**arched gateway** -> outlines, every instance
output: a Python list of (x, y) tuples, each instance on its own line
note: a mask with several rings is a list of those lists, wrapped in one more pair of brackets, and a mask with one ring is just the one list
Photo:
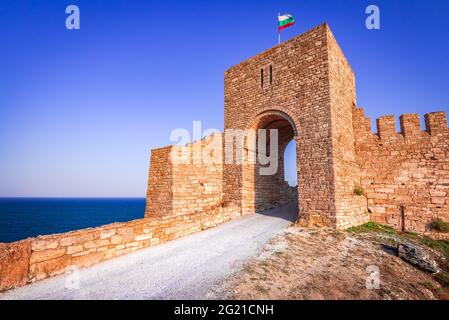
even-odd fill
[[(279, 129), (279, 155), (291, 139), (296, 139), (298, 180), (299, 216), (304, 224), (324, 225), (342, 228), (368, 220), (366, 200), (355, 196), (353, 192), (355, 186), (360, 183), (359, 169), (355, 157), (352, 115), (356, 99), (355, 94), (354, 75), (327, 25), (322, 25), (302, 35), (252, 58), (228, 70), (225, 74), (225, 129), (247, 129), (259, 122), (259, 128), (270, 124)], [(224, 187), (223, 191), (225, 199), (246, 213), (255, 210), (250, 204), (255, 203), (256, 209), (277, 201), (282, 202), (283, 181), (280, 181), (281, 172), (273, 177), (270, 184), (265, 181), (270, 178), (252, 180), (247, 168), (233, 165), (224, 165)], [(251, 200), (255, 193), (256, 201)], [(262, 186), (257, 184), (263, 180)]]
[[(284, 155), (286, 147), (290, 141), (297, 138), (297, 125), (291, 116), (285, 112), (281, 111), (275, 108), (263, 111), (256, 115), (245, 127), (257, 133), (263, 134), (267, 140), (264, 150), (259, 150), (259, 141), (257, 140), (253, 148), (248, 148), (248, 152), (254, 152), (253, 157), (254, 161), (247, 161), (243, 164), (242, 173), (242, 213), (259, 212), (279, 206), (292, 201), (297, 201), (297, 194), (296, 190), (288, 185), (284, 178)], [(269, 163), (260, 163), (258, 156), (259, 154), (271, 156)], [(274, 129), (276, 132), (276, 138), (271, 142), (270, 134)], [(270, 168), (274, 169), (263, 172), (260, 168)], [(259, 130), (266, 130), (262, 132)]]

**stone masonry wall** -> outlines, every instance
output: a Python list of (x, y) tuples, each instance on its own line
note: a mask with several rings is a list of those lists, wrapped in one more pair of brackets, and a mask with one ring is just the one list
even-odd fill
[(356, 156), (352, 113), (356, 100), (355, 77), (353, 72), (334, 36), (329, 30), (328, 35), (329, 69), (331, 116), (332, 157), (330, 158), (333, 176), (333, 183), (336, 223), (337, 229), (344, 229), (356, 225), (360, 225), (369, 221), (370, 217), (367, 210), (367, 205), (365, 197), (353, 194), (355, 187), (360, 185), (360, 168)]
[(171, 163), (170, 157), (172, 149), (172, 145), (167, 147), (161, 148), (151, 150), (151, 156), (148, 181), (145, 216), (168, 216), (172, 214), (173, 210), (173, 169)]
[[(377, 135), (371, 132), (371, 120), (364, 116), (364, 109), (354, 109), (354, 131), (356, 139), (356, 152), (361, 171), (361, 186), (365, 191), (372, 221), (390, 225), (400, 229), (403, 223), (406, 230), (421, 232), (429, 231), (427, 226), (432, 220), (439, 218), (449, 222), (449, 133), (445, 112), (430, 113), (425, 115), (426, 132), (420, 129), (420, 117), (416, 114), (405, 114), (400, 117), (400, 132), (396, 131), (394, 115), (386, 116), (377, 119)], [(404, 209), (403, 216), (401, 212), (401, 205)]]
[[(222, 152), (223, 146), (222, 135), (218, 133), (207, 137), (199, 141), (182, 146), (173, 146), (152, 150), (148, 185), (146, 217), (165, 216), (175, 216), (189, 213), (209, 211), (222, 206), (222, 195), (223, 167)], [(175, 162), (171, 161), (171, 154), (186, 155), (186, 163)]]

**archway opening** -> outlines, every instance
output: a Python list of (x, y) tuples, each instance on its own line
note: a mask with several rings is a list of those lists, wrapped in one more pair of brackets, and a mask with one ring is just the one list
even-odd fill
[[(297, 191), (298, 171), (296, 168), (297, 159), (296, 152), (296, 129), (293, 122), (288, 116), (278, 112), (274, 112), (258, 117), (253, 126), (257, 136), (257, 142), (255, 146), (256, 154), (255, 164), (248, 166), (249, 170), (246, 173), (246, 188), (251, 191), (244, 193), (244, 197), (249, 197), (247, 204), (256, 212), (262, 212), (291, 203), (290, 210), (295, 212), (295, 220), (298, 216), (298, 196)], [(265, 135), (265, 140), (261, 140), (261, 135)], [(286, 177), (286, 163), (288, 166), (287, 171), (288, 175)]]

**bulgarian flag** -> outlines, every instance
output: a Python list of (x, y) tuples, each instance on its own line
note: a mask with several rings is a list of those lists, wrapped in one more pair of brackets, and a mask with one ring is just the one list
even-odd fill
[(291, 26), (295, 24), (295, 20), (292, 15), (286, 14), (284, 15), (279, 15), (278, 18), (278, 32)]

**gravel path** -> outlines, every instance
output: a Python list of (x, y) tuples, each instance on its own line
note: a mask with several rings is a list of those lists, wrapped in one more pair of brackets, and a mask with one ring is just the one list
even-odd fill
[(0, 294), (0, 299), (205, 299), (209, 292), (220, 285), (226, 277), (239, 270), (244, 263), (255, 257), (272, 236), (287, 227), (296, 217), (296, 209), (294, 204), (288, 204), (280, 208), (271, 210), (260, 214), (245, 216), (208, 230), (107, 261), (86, 269), (76, 270), (63, 275), (48, 279)]

